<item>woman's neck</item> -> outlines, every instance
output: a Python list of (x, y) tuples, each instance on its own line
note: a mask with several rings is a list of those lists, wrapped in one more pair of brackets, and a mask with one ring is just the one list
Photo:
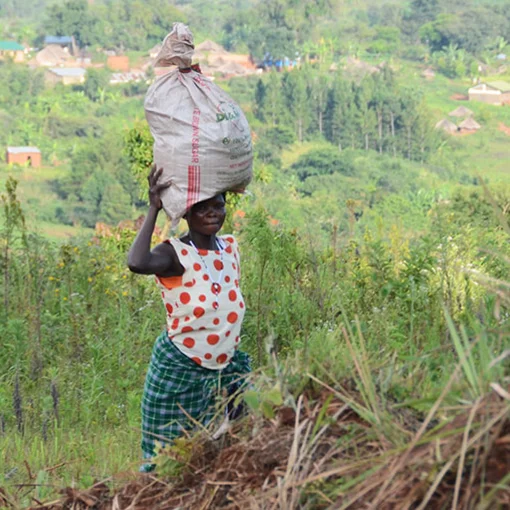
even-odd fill
[(216, 235), (206, 235), (195, 232), (189, 231), (186, 237), (195, 247), (199, 249), (210, 250), (218, 250), (218, 244), (217, 240)]

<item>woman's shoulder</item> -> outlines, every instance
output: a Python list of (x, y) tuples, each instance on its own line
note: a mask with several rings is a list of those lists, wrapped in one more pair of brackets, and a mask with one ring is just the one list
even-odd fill
[(228, 244), (235, 245), (237, 245), (237, 241), (233, 235), (231, 234), (228, 234), (220, 236), (220, 239)]
[(181, 261), (179, 255), (179, 244), (175, 242), (175, 238), (169, 238), (171, 239), (166, 239), (154, 247), (153, 252), (154, 253), (166, 256), (171, 258), (173, 262), (176, 266), (182, 266)]

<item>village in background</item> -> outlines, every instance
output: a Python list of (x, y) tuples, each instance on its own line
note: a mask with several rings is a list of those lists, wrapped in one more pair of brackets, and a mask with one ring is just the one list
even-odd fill
[[(46, 87), (53, 87), (59, 84), (66, 86), (79, 86), (85, 84), (89, 69), (104, 70), (108, 75), (108, 82), (111, 86), (143, 83), (148, 85), (158, 78), (172, 71), (173, 67), (156, 67), (155, 62), (162, 45), (157, 44), (148, 50), (145, 56), (138, 56), (135, 62), (127, 55), (111, 50), (96, 49), (94, 54), (87, 48), (79, 48), (73, 35), (45, 35), (42, 48), (29, 48), (14, 40), (0, 40), (0, 61), (9, 61), (35, 69), (43, 69)], [(239, 54), (228, 51), (219, 44), (211, 40), (205, 40), (196, 46), (193, 61), (199, 64), (202, 73), (212, 79), (226, 80), (272, 71), (289, 71), (300, 66), (302, 59), (298, 51), (290, 58), (285, 55), (274, 57), (267, 52), (260, 60), (249, 54)], [(492, 67), (479, 62), (477, 75), (464, 95), (458, 94), (457, 101), (476, 101), (499, 106), (510, 105), (510, 82), (502, 79), (485, 81), (484, 76), (491, 74), (504, 74), (507, 70), (507, 54), (497, 53)], [(452, 135), (474, 133), (483, 126), (474, 118), (474, 112), (465, 106), (460, 106), (449, 113), (449, 118), (442, 118), (434, 127)], [(5, 147), (5, 163), (39, 167), (43, 160), (40, 148), (23, 146)], [(385, 64), (372, 65), (356, 57), (348, 56), (339, 62), (332, 62), (329, 66), (329, 72), (336, 72), (340, 68), (358, 71), (361, 75), (379, 72)], [(423, 80), (434, 80), (436, 73), (432, 67), (425, 66), (421, 74)], [(310, 52), (304, 55), (303, 62), (312, 63), (319, 61), (318, 53)]]
[[(155, 79), (172, 71), (173, 67), (155, 67), (155, 62), (162, 45), (158, 44), (151, 48), (145, 57), (138, 58), (135, 64), (131, 63), (129, 56), (120, 54), (113, 50), (98, 51), (104, 55), (105, 62), (94, 62), (91, 52), (84, 48), (79, 48), (73, 36), (62, 36), (46, 35), (43, 49), (25, 47), (16, 41), (8, 40), (0, 40), (0, 59), (27, 66), (32, 69), (43, 68), (46, 86), (52, 87), (58, 84), (67, 85), (81, 85), (86, 81), (88, 69), (102, 69), (109, 73), (108, 81), (110, 85), (141, 83), (150, 84)], [(206, 40), (196, 46), (193, 61), (199, 63), (201, 72), (212, 79), (228, 79), (248, 76), (274, 70), (278, 72), (289, 71), (299, 66), (302, 61), (298, 51), (292, 60), (286, 56), (275, 58), (268, 53), (258, 62), (251, 54), (239, 54), (230, 52), (214, 41)], [(483, 74), (487, 74), (488, 67), (479, 65), (480, 74), (474, 81), (473, 86), (468, 89), (465, 97), (458, 97), (459, 100), (478, 101), (498, 106), (510, 105), (510, 82), (502, 80), (484, 81)], [(436, 125), (436, 129), (440, 129), (450, 134), (470, 133), (478, 130), (481, 126), (473, 117), (473, 113), (469, 108), (462, 106), (448, 114), (454, 120), (442, 119)], [(41, 150), (37, 147), (6, 147), (5, 163), (39, 167), (42, 163)], [(344, 67), (358, 69), (365, 73), (379, 72), (380, 67), (374, 66), (355, 58), (346, 58)], [(436, 73), (432, 68), (428, 67), (422, 71), (422, 77), (427, 80), (433, 80)], [(496, 58), (500, 63), (499, 72), (505, 72), (507, 56), (501, 52)], [(317, 62), (317, 55), (306, 54), (306, 62)], [(338, 63), (332, 62), (329, 69), (333, 72), (338, 70)]]
[[(194, 62), (203, 74), (221, 85), (243, 107), (253, 131), (256, 177), (284, 199), (271, 203), (271, 216), (278, 222), (290, 213), (303, 226), (307, 212), (298, 212), (291, 203), (294, 195), (301, 201), (319, 202), (326, 191), (337, 195), (331, 210), (321, 217), (321, 236), (329, 235), (330, 215), (341, 214), (341, 224), (352, 230), (354, 221), (361, 228), (369, 221), (371, 209), (389, 193), (402, 194), (382, 177), (373, 184), (378, 191), (367, 191), (363, 176), (354, 170), (355, 153), (367, 155), (374, 167), (391, 165), (378, 156), (395, 157), (404, 168), (420, 163), (435, 169), (454, 167), (447, 178), (465, 183), (477, 181), (471, 174), (482, 171), (488, 180), (501, 163), (495, 160), (509, 135), (510, 71), (506, 13), (497, 2), (463, 8), (438, 4), (437, 0), (415, 0), (409, 5), (397, 0), (383, 7), (370, 0), (356, 6), (335, 6), (321, 0), (307, 0), (292, 10), (275, 1), (240, 0), (234, 7), (226, 2), (165, 2), (150, 0), (143, 6), (135, 1), (71, 0), (50, 3), (40, 0), (31, 5), (4, 0), (0, 4), (0, 71), (5, 78), (0, 87), (0, 184), (12, 171), (19, 177), (19, 192), (31, 221), (43, 221), (43, 230), (51, 235), (69, 235), (81, 230), (102, 229), (140, 218), (144, 209), (144, 195), (137, 189), (151, 159), (152, 140), (144, 118), (143, 101), (150, 84), (173, 69), (155, 65), (162, 42), (176, 20), (186, 22), (195, 36)], [(358, 182), (352, 198), (342, 180), (352, 174)], [(472, 154), (483, 155), (482, 168), (469, 168)], [(350, 199), (347, 211), (341, 212), (344, 200)], [(286, 185), (295, 190), (286, 194)]]

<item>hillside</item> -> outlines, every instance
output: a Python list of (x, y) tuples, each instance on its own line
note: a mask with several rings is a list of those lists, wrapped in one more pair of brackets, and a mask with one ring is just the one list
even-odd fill
[[(504, 1), (375, 1), (269, 0), (207, 1), (69, 0), (29, 3), (0, 0), (0, 47), (21, 52), (0, 56), (0, 138), (4, 146), (25, 149), (26, 164), (0, 162), (0, 380), (0, 508), (66, 509), (247, 508), (503, 509), (508, 507), (510, 399), (508, 341), (509, 331), (510, 107), (469, 99), (469, 88), (484, 84), (503, 98), (510, 79), (510, 14)], [(216, 415), (206, 427), (186, 419), (186, 435), (157, 453), (155, 474), (140, 474), (140, 403), (152, 347), (167, 319), (153, 278), (130, 273), (125, 261), (141, 216), (147, 213), (147, 169), (152, 160), (152, 139), (142, 110), (146, 91), (161, 70), (153, 67), (151, 53), (177, 19), (189, 23), (197, 44), (210, 40), (251, 69), (240, 77), (205, 65), (206, 72), (242, 106), (253, 130), (255, 179), (244, 197), (229, 194), (224, 232), (234, 234), (240, 245), (246, 313), (239, 338), (253, 362), (249, 388), (235, 403), (244, 405), (245, 415), (215, 440), (227, 404), (224, 393), (216, 392)], [(42, 57), (57, 56), (79, 79), (73, 84), (58, 83), (41, 56), (47, 34), (65, 37)], [(151, 242), (161, 242), (160, 229)]]

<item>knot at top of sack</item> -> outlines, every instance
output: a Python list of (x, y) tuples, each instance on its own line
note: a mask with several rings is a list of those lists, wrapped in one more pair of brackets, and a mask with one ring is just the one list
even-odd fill
[(157, 55), (154, 63), (154, 67), (168, 67), (172, 65), (176, 65), (180, 68), (190, 68), (195, 46), (194, 47), (193, 36), (187, 25), (179, 22), (174, 24), (172, 31), (165, 37), (161, 49)]

